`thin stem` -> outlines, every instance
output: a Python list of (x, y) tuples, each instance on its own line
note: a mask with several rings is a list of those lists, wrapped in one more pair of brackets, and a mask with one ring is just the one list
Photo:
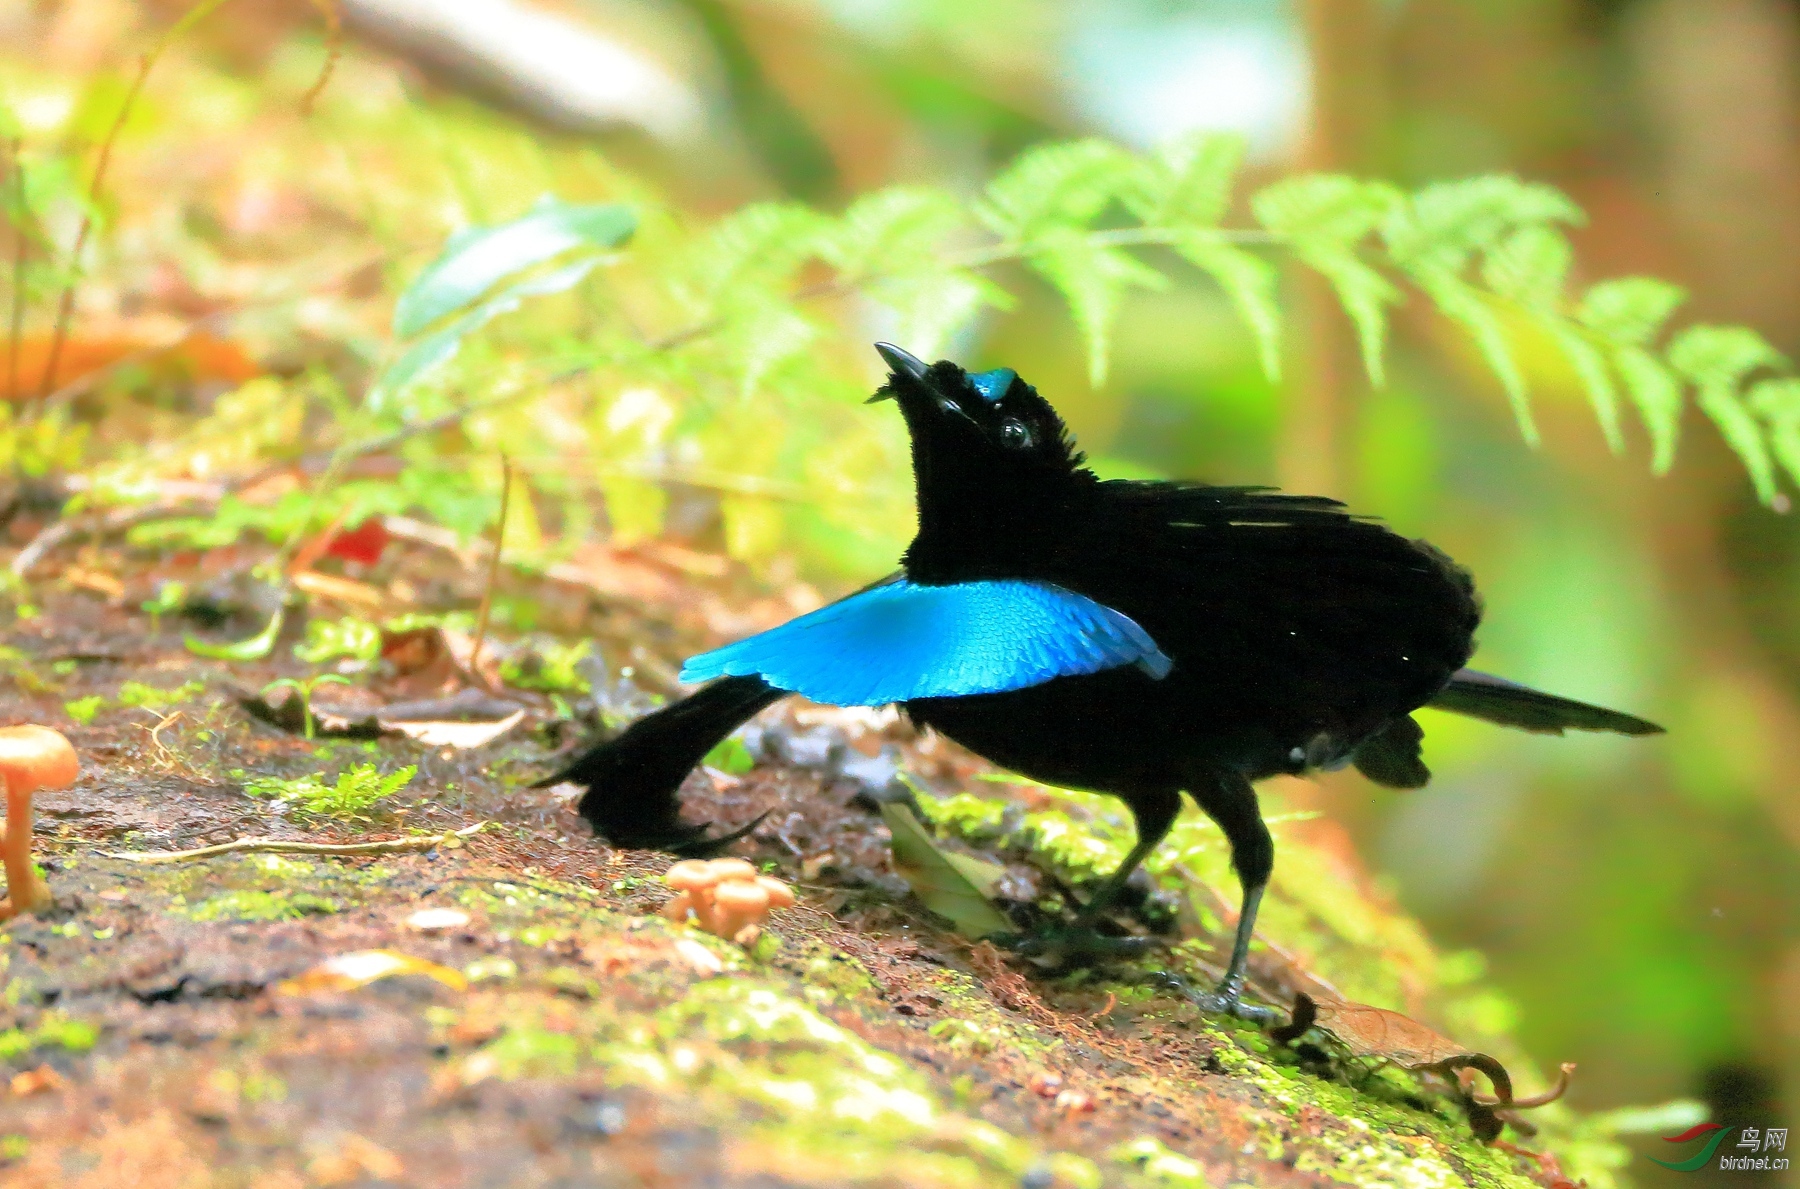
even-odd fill
[(502, 494), (493, 550), (489, 560), (488, 570), (481, 600), (468, 668), (477, 681), (485, 685), (479, 669), (479, 661), (490, 619), (493, 592), (497, 581), (513, 484), (513, 471), (508, 457), (501, 453), (502, 481)]
[(16, 206), (14, 227), (15, 245), (12, 273), (10, 321), (8, 343), (8, 398), (15, 399), (19, 396), (18, 359), (22, 336), (24, 308), (24, 276), (28, 253), (28, 234), (29, 212), (22, 158), (22, 140), (15, 137), (11, 144), (10, 162), (15, 191)]
[(313, 0), (314, 5), (320, 12), (326, 27), (326, 56), (318, 76), (301, 98), (299, 106), (302, 115), (311, 117), (317, 99), (331, 78), (335, 67), (342, 53), (343, 33), (343, 23), (337, 0)]
[(60, 295), (50, 346), (38, 390), (39, 398), (48, 396), (52, 389), (71, 320), (80, 278), (81, 258), (90, 235), (113, 149), (154, 63), (154, 51), (142, 56), (136, 73), (114, 120), (101, 144), (94, 174), (90, 183), (88, 199), (69, 256), (70, 278)]
[(182, 33), (221, 5), (226, 0), (201, 0), (157, 39), (149, 51), (140, 57), (139, 66), (115, 118), (100, 146), (94, 174), (90, 183), (88, 199), (69, 257), (70, 278), (60, 297), (51, 343), (38, 393), (41, 398), (50, 393), (66, 338), (80, 279), (81, 257), (92, 230), (94, 211), (98, 208), (104, 182), (115, 145), (153, 67), (173, 38)]

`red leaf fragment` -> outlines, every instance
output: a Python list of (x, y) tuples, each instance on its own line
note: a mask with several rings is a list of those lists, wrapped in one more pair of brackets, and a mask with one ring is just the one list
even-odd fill
[(340, 531), (334, 535), (326, 549), (326, 555), (367, 565), (373, 565), (379, 561), (391, 537), (380, 517), (373, 516), (366, 519), (354, 528)]

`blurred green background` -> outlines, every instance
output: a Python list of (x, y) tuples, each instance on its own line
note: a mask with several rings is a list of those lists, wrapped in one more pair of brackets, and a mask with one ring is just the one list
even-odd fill
[[(1299, 170), (1346, 171), (1406, 186), (1496, 170), (1561, 186), (1591, 217), (1573, 232), (1579, 278), (1650, 272), (1691, 288), (1691, 317), (1748, 324), (1800, 357), (1800, 9), (1787, 0), (740, 0), (344, 0), (334, 7), (238, 0), (171, 45), (120, 137), (72, 349), (155, 338), (154, 326), (212, 315), (287, 392), (330, 409), (383, 354), (391, 296), (457, 228), (518, 215), (541, 193), (642, 203), (644, 259), (670, 259), (713, 218), (750, 202), (788, 198), (839, 211), (853, 196), (900, 181), (972, 195), (1018, 151), (1039, 141), (1095, 134), (1138, 149), (1199, 128), (1243, 133), (1249, 190)], [(1533, 738), (1427, 714), (1429, 789), (1395, 795), (1345, 772), (1283, 795), (1324, 809), (1446, 947), (1478, 947), (1520, 1009), (1520, 1035), (1541, 1061), (1581, 1063), (1571, 1101), (1585, 1110), (1698, 1094), (1722, 1121), (1789, 1126), (1800, 1088), (1800, 799), (1789, 749), (1800, 737), (1800, 521), (1758, 506), (1742, 468), (1691, 408), (1673, 473), (1653, 479), (1642, 432), (1615, 458), (1563, 364), (1522, 343), (1545, 444), (1524, 445), (1497, 384), (1465, 342), (1413, 298), (1397, 312), (1387, 387), (1371, 390), (1344, 315), (1315, 277), (1284, 271), (1283, 381), (1265, 380), (1252, 339), (1220, 292), (1199, 276), (1126, 299), (1105, 384), (1095, 388), (1066, 310), (1048, 287), (1017, 266), (998, 277), (1018, 300), (956, 332), (947, 352), (972, 365), (1014, 365), (1058, 405), (1087, 450), (1113, 469), (1329, 493), (1441, 546), (1476, 572), (1488, 600), (1479, 666), (1666, 723), (1667, 739)], [(879, 575), (906, 529), (904, 444), (851, 403), (877, 378), (867, 342), (894, 333), (892, 317), (865, 301), (824, 302), (808, 355), (752, 400), (725, 394), (705, 359), (651, 365), (581, 352), (622, 318), (666, 334), (683, 322), (649, 298), (561, 305), (469, 347), (436, 399), (544, 385), (568, 359), (589, 370), (543, 402), (495, 413), (490, 439), (514, 441), (550, 534), (576, 534), (601, 500), (615, 532), (651, 532), (752, 557), (769, 581), (811, 580), (828, 594)], [(80, 186), (143, 49), (187, 6), (119, 0), (10, 0), (0, 4), (0, 84), (19, 121), (43, 235), (66, 244), (80, 218)], [(185, 363), (194, 401), (93, 422), (76, 450), (86, 465), (155, 462), (216, 391), (242, 379), (196, 348)], [(721, 474), (717, 459), (801, 452), (834, 442), (828, 486), (794, 494), (766, 548), (749, 545), (770, 490)], [(26, 274), (25, 346), (41, 355), (60, 274), (41, 257)], [(670, 444), (661, 471), (607, 452), (663, 433), (716, 441), (700, 466)], [(784, 395), (809, 385), (841, 395), (841, 424)], [(317, 99), (304, 102), (328, 54), (327, 17), (345, 24), (341, 52)], [(277, 451), (297, 427), (284, 423), (250, 446)]]

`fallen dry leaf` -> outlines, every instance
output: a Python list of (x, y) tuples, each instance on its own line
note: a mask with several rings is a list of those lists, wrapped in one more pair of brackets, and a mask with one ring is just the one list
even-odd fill
[(34, 1069), (19, 1073), (10, 1079), (10, 1090), (14, 1097), (25, 1097), (62, 1088), (65, 1083), (61, 1075), (49, 1065), (41, 1065)]
[[(1322, 1030), (1353, 1055), (1382, 1059), (1413, 1071), (1435, 1074), (1449, 1079), (1468, 1112), (1471, 1128), (1479, 1139), (1492, 1143), (1497, 1137), (1508, 1122), (1526, 1131), (1531, 1130), (1514, 1112), (1554, 1102), (1566, 1089), (1574, 1064), (1564, 1064), (1557, 1084), (1540, 1095), (1515, 1100), (1510, 1074), (1496, 1058), (1464, 1047), (1397, 1011), (1342, 1000), (1318, 999), (1303, 993), (1297, 996), (1291, 1021), (1270, 1034), (1276, 1041), (1292, 1042), (1314, 1026)], [(1475, 1093), (1469, 1080), (1477, 1069), (1488, 1077), (1496, 1093), (1491, 1096)]]
[(323, 1153), (308, 1163), (307, 1171), (315, 1184), (325, 1186), (344, 1184), (366, 1180), (381, 1181), (399, 1181), (404, 1175), (404, 1166), (397, 1156), (366, 1138), (350, 1133), (339, 1140), (336, 1150)]
[(276, 988), (282, 994), (301, 995), (352, 990), (395, 975), (416, 974), (431, 978), (455, 990), (466, 990), (468, 981), (463, 974), (432, 962), (395, 951), (381, 949), (352, 952), (336, 955), (298, 977), (283, 982)]
[(438, 907), (421, 909), (409, 915), (405, 922), (408, 927), (419, 931), (428, 932), (458, 928), (469, 925), (471, 918), (468, 913), (458, 909)]

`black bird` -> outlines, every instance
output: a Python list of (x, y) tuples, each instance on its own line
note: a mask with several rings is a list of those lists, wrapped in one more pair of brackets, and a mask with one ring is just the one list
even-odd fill
[[(1091, 925), (1172, 825), (1184, 790), (1226, 833), (1244, 895), (1231, 960), (1217, 990), (1195, 998), (1205, 1008), (1261, 1018), (1267, 1011), (1240, 1004), (1245, 957), (1274, 852), (1251, 782), (1351, 764), (1380, 785), (1414, 789), (1429, 780), (1411, 710), (1428, 705), (1527, 730), (1556, 733), (1568, 728), (1646, 735), (1662, 728), (1629, 715), (1549, 695), (1465, 668), (1481, 611), (1470, 575), (1435, 548), (1348, 513), (1337, 501), (1250, 488), (1097, 479), (1048, 402), (1009, 368), (973, 374), (946, 360), (929, 366), (896, 346), (877, 344), (892, 374), (872, 400), (896, 399), (911, 436), (919, 528), (896, 575), (786, 625), (689, 660), (682, 679), (711, 682), (583, 754), (548, 783), (566, 780), (588, 786), (578, 808), (601, 836), (616, 844), (699, 854), (725, 843), (679, 821), (677, 791), (688, 770), (742, 721), (791, 692), (841, 706), (898, 703), (916, 724), (933, 728), (999, 765), (1048, 784), (1114, 794), (1132, 809), (1139, 841), (1077, 917), (1074, 929), (1104, 949)], [(1014, 939), (1028, 951), (1044, 939)]]

